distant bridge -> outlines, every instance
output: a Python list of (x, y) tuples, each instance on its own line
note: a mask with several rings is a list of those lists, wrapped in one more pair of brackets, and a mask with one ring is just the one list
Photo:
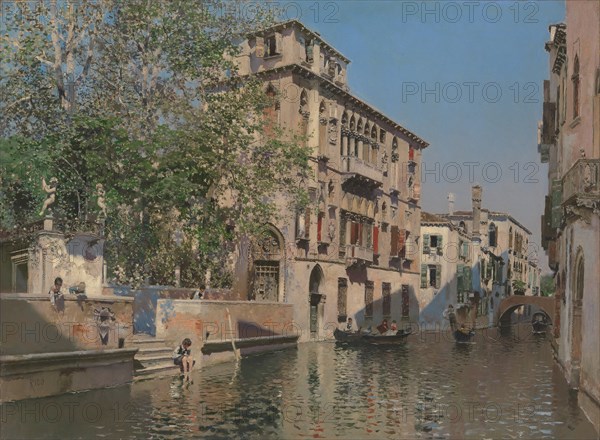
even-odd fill
[(494, 316), (494, 321), (498, 324), (510, 320), (510, 316), (518, 307), (526, 305), (534, 305), (541, 309), (547, 315), (551, 322), (554, 316), (555, 304), (555, 298), (553, 297), (532, 296), (518, 295), (512, 295), (502, 300), (496, 310)]

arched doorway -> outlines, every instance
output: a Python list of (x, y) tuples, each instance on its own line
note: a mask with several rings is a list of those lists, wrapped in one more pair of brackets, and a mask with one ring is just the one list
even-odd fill
[(322, 291), (324, 282), (324, 276), (322, 268), (318, 264), (312, 269), (309, 280), (309, 297), (310, 315), (309, 319), (310, 335), (311, 339), (318, 339), (324, 310), (325, 296)]
[(284, 260), (283, 241), (283, 237), (275, 227), (268, 225), (261, 235), (260, 235), (252, 242), (252, 257), (250, 269), (251, 271), (249, 295), (249, 300), (262, 301), (283, 301), (282, 288), (283, 284), (281, 279), (283, 271), (282, 265)]
[(582, 329), (582, 304), (584, 289), (584, 261), (583, 252), (579, 248), (575, 262), (572, 307), (573, 308), (571, 358), (571, 378), (570, 385), (574, 388), (578, 388), (579, 385), (581, 357)]

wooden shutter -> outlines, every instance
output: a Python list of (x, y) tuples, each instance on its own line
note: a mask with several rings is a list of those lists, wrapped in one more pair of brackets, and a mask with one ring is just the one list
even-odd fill
[(457, 291), (459, 292), (463, 292), (464, 290), (464, 265), (462, 264), (458, 264), (457, 267)]
[(263, 37), (256, 37), (256, 40), (255, 53), (258, 58), (263, 58), (265, 55), (265, 42)]
[(428, 271), (428, 267), (426, 264), (422, 264), (421, 267), (421, 288), (427, 288), (428, 286), (427, 279)]
[(437, 242), (437, 247), (439, 250), (443, 249), (443, 237), (442, 235), (438, 235)]
[(398, 238), (398, 253), (399, 257), (404, 258), (405, 258), (406, 254), (405, 250), (406, 238), (406, 230), (402, 229), (399, 231)]
[(441, 284), (441, 274), (442, 266), (440, 265), (436, 265), (436, 273), (435, 286), (438, 290), (440, 288)]
[(409, 160), (413, 161), (414, 159), (414, 149), (415, 148), (411, 147), (409, 149)]
[(562, 208), (561, 204), (562, 200), (562, 183), (560, 179), (557, 179), (552, 181), (552, 213), (551, 224), (552, 228), (559, 228), (561, 224), (562, 218)]
[(358, 225), (356, 222), (352, 221), (351, 224), (351, 231), (350, 244), (353, 245), (357, 244), (358, 236)]
[(471, 274), (471, 269), (469, 265), (465, 265), (463, 270), (464, 278), (464, 290), (466, 291), (470, 291), (472, 287)]
[(319, 213), (318, 217), (317, 230), (317, 241), (320, 242), (322, 241), (322, 223), (324, 215), (324, 213)]
[(311, 218), (310, 212), (310, 208), (306, 208), (305, 213), (305, 236), (304, 238), (308, 239), (310, 236), (310, 220), (311, 222), (310, 216)]
[(379, 254), (378, 244), (379, 232), (379, 228), (378, 226), (374, 226), (373, 229), (373, 250), (374, 254)]
[(425, 234), (424, 236), (423, 243), (423, 252), (424, 254), (428, 254), (430, 251), (430, 236), (429, 234)]
[(397, 256), (399, 251), (398, 248), (399, 238), (399, 230), (398, 226), (392, 226), (391, 229), (391, 244), (390, 242), (391, 247), (390, 256)]
[(277, 54), (281, 54), (283, 51), (282, 37), (281, 33), (277, 32), (275, 34), (275, 51)]

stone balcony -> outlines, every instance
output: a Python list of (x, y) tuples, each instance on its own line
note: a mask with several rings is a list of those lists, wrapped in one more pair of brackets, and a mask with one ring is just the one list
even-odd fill
[(341, 171), (344, 184), (345, 183), (351, 183), (363, 186), (368, 186), (374, 188), (380, 187), (383, 182), (383, 172), (381, 169), (358, 158), (353, 156), (342, 156), (341, 161)]
[(562, 205), (565, 209), (567, 214), (571, 214), (575, 210), (582, 208), (590, 209), (597, 212), (600, 207), (600, 159), (590, 159), (580, 158), (566, 173), (562, 179)]
[(346, 252), (345, 256), (348, 266), (352, 265), (357, 264), (367, 265), (373, 263), (374, 257), (373, 249), (357, 245), (346, 245)]

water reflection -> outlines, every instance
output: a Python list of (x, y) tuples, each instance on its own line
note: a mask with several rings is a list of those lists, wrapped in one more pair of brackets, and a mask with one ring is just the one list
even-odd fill
[[(9, 404), (2, 407), (2, 436), (8, 438), (195, 438), (199, 437), (222, 438), (475, 438), (597, 438), (592, 427), (577, 406), (576, 394), (571, 394), (553, 361), (548, 341), (543, 337), (533, 337), (525, 331), (501, 335), (496, 330), (477, 334), (474, 345), (456, 345), (443, 335), (410, 336), (403, 346), (340, 346), (333, 343), (304, 344), (295, 349), (247, 358), (240, 365), (226, 364), (197, 371), (191, 384), (172, 378), (142, 382), (126, 387)], [(67, 420), (65, 411), (58, 423), (51, 408), (68, 408), (75, 405), (73, 417)]]

